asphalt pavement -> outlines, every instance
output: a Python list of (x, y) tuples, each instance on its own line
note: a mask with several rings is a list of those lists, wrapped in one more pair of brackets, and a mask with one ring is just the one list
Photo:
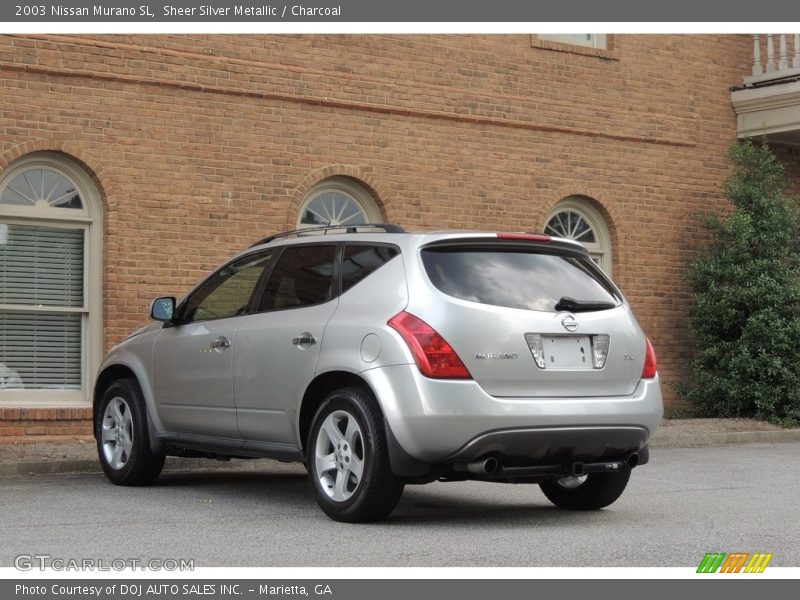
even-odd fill
[(800, 441), (689, 448), (662, 448), (652, 451), (650, 464), (635, 469), (627, 490), (615, 504), (598, 512), (569, 512), (552, 507), (536, 486), (466, 482), (408, 486), (399, 506), (385, 522), (367, 525), (333, 523), (316, 506), (303, 467), (263, 460), (244, 470), (215, 469), (165, 472), (154, 487), (117, 488), (98, 473), (15, 475), (0, 477), (0, 566), (11, 566), (17, 554), (46, 554), (62, 558), (188, 558), (203, 566), (696, 566), (706, 552), (773, 552), (772, 566), (800, 566), (800, 521), (795, 517), (800, 481), (794, 470), (800, 450)]
[[(58, 436), (51, 438), (37, 436), (0, 438), (0, 476), (22, 474), (71, 473), (77, 472), (99, 473), (100, 469), (95, 442), (91, 435), (74, 437)], [(664, 419), (649, 443), (651, 449), (687, 447), (697, 447), (730, 444), (787, 442), (800, 442), (800, 428), (782, 428), (767, 422), (744, 418), (695, 418), (691, 419)], [(168, 457), (165, 469), (169, 471), (184, 471), (194, 469), (206, 469), (215, 464), (205, 459), (189, 459)], [(246, 469), (261, 468), (261, 461), (248, 461), (234, 460), (226, 464), (227, 469)]]

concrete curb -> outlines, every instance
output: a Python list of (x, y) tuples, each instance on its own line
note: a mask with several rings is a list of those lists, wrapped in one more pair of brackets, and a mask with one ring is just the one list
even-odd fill
[(657, 431), (650, 443), (650, 448), (674, 448), (712, 446), (732, 444), (763, 443), (794, 442), (800, 441), (800, 429), (789, 429), (787, 430), (741, 431), (731, 432), (713, 432), (701, 434), (671, 434), (662, 430)]
[(42, 461), (34, 462), (6, 463), (0, 464), (0, 476), (19, 475), (49, 474), (56, 473), (75, 473), (100, 472), (100, 465), (95, 461), (84, 460), (78, 461), (70, 460), (49, 462)]
[[(652, 449), (680, 448), (690, 448), (736, 444), (762, 443), (800, 442), (800, 429), (752, 431), (712, 432), (690, 434), (673, 433), (663, 429), (657, 432), (649, 444)], [(26, 461), (15, 463), (0, 463), (0, 476), (30, 475), (62, 473), (98, 474), (102, 472), (99, 462), (95, 458), (83, 460)], [(227, 462), (219, 462), (207, 459), (187, 459), (169, 457), (166, 462), (165, 471), (207, 470), (222, 469), (229, 471), (238, 470), (255, 470), (270, 460), (266, 459), (248, 461), (234, 460)]]
[[(37, 475), (61, 473), (66, 474), (101, 474), (102, 470), (99, 461), (95, 459), (81, 460), (28, 461), (16, 463), (0, 463), (0, 476)], [(218, 461), (207, 459), (168, 457), (163, 472), (175, 472), (201, 470), (212, 470), (241, 471), (246, 470), (251, 471), (268, 462), (274, 462), (268, 459)]]

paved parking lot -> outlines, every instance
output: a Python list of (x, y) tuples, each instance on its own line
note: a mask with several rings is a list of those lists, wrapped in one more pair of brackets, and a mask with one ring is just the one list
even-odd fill
[(773, 552), (772, 566), (800, 566), (800, 523), (794, 516), (800, 492), (800, 480), (795, 471), (800, 442), (695, 448), (653, 450), (651, 464), (635, 470), (624, 496), (607, 510), (575, 514), (552, 507), (536, 486), (469, 482), (407, 487), (399, 507), (386, 522), (370, 525), (349, 525), (332, 522), (316, 507), (302, 466), (268, 462), (257, 470), (234, 471), (216, 470), (164, 473), (156, 486), (148, 488), (118, 488), (99, 475), (31, 475), (0, 478), (0, 566), (11, 566), (17, 554), (45, 553), (59, 558), (193, 558), (199, 566), (696, 566), (706, 551)]

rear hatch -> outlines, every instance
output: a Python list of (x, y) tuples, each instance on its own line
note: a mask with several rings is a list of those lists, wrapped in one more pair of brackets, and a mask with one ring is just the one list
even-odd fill
[(427, 280), (422, 282), (428, 293), (413, 296), (408, 310), (427, 322), (446, 340), (461, 359), (475, 381), (490, 395), (501, 397), (574, 397), (630, 395), (634, 392), (641, 376), (645, 353), (645, 337), (617, 289), (582, 248), (572, 243), (542, 236), (516, 236), (511, 239), (492, 238), (452, 239), (425, 245), (419, 253)]

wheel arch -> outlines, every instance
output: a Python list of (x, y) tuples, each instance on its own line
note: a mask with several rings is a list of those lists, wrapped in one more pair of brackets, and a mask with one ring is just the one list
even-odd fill
[(93, 434), (96, 434), (96, 425), (99, 408), (105, 391), (112, 382), (122, 379), (131, 379), (137, 384), (144, 400), (147, 417), (151, 451), (156, 452), (165, 452), (159, 437), (160, 423), (154, 408), (154, 401), (151, 390), (147, 385), (143, 385), (143, 379), (142, 375), (135, 366), (121, 362), (114, 362), (103, 366), (96, 380), (93, 392)]
[(301, 450), (305, 453), (307, 440), (311, 427), (312, 420), (316, 412), (326, 395), (333, 391), (347, 387), (358, 387), (370, 393), (382, 418), (391, 468), (395, 475), (406, 477), (424, 477), (430, 473), (431, 466), (411, 457), (402, 447), (397, 440), (386, 418), (378, 396), (366, 380), (357, 374), (345, 371), (330, 371), (318, 375), (307, 387), (302, 400), (298, 416), (298, 433)]
[(100, 403), (105, 391), (112, 382), (120, 379), (127, 378), (136, 379), (138, 384), (138, 379), (132, 369), (126, 365), (118, 364), (113, 364), (104, 368), (99, 374), (95, 383), (93, 394), (93, 414), (96, 418)]
[(381, 407), (374, 392), (366, 381), (355, 373), (337, 370), (325, 372), (316, 376), (307, 387), (303, 396), (298, 413), (297, 427), (300, 448), (305, 453), (307, 440), (313, 418), (326, 395), (338, 389), (349, 387), (358, 387), (370, 393), (375, 400), (378, 410), (384, 415)]

